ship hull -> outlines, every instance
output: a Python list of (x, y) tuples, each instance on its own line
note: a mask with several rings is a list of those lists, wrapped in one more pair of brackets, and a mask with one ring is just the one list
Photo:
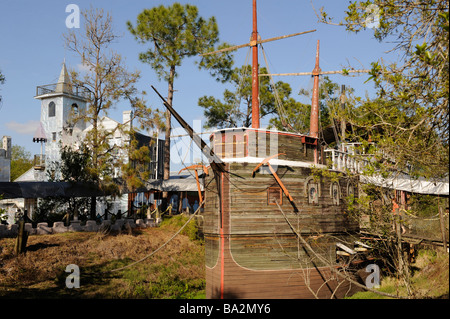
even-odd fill
[[(278, 161), (271, 161), (275, 174), (263, 166), (253, 172), (257, 164), (258, 146), (269, 147), (272, 132), (257, 132), (256, 139), (251, 131), (226, 131), (217, 133), (213, 136), (212, 143), (214, 150), (226, 163), (224, 172), (207, 177), (205, 181), (205, 204), (202, 227), (205, 238), (206, 262), (206, 298), (320, 298), (341, 297), (354, 293), (356, 287), (335, 273), (340, 270), (336, 254), (336, 242), (351, 243), (358, 231), (358, 225), (346, 211), (346, 197), (358, 195), (357, 184), (353, 180), (325, 176), (307, 162), (297, 159), (314, 160), (315, 145), (305, 143), (301, 136), (287, 135), (277, 141), (277, 151), (288, 155)], [(237, 146), (241, 140), (244, 148), (239, 150)], [(233, 151), (227, 153), (230, 146)], [(243, 161), (239, 155), (245, 155)]]
[[(361, 289), (348, 281), (338, 276), (328, 267), (301, 268), (285, 270), (255, 270), (243, 267), (234, 260), (230, 249), (224, 247), (224, 253), (212, 268), (206, 267), (206, 298), (211, 299), (313, 299), (317, 298), (321, 299), (340, 298), (350, 296)], [(224, 245), (229, 244), (228, 240), (224, 240)]]

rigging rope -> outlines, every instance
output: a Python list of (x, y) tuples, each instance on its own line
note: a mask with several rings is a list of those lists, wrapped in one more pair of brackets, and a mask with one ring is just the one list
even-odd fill
[(168, 244), (181, 232), (198, 213), (204, 203), (204, 201), (202, 201), (197, 209), (183, 226), (168, 240), (162, 245), (148, 255), (128, 265), (108, 271), (109, 272), (114, 272), (126, 269), (144, 261), (152, 256), (167, 245)]
[[(277, 201), (275, 201), (278, 207), (284, 218), (293, 232), (302, 243), (315, 257), (326, 265), (329, 265), (328, 260), (316, 253), (314, 250), (299, 233), (295, 229), (289, 220)], [(394, 298), (404, 299), (408, 299), (401, 296), (398, 296), (373, 289), (363, 285), (356, 281), (343, 274), (333, 267), (330, 267), (330, 270), (345, 280), (346, 280), (363, 289), (382, 295)]]
[(273, 89), (275, 98), (275, 104), (280, 117), (280, 119), (282, 123), (286, 123), (288, 119), (285, 113), (285, 110), (282, 103), (278, 93), (278, 91), (273, 80), (273, 76), (271, 74), (269, 67), (269, 65), (265, 51), (262, 45), (260, 45), (266, 65), (267, 70), (269, 74), (270, 83)]
[[(240, 111), (240, 107), (242, 96), (241, 92), (243, 88), (244, 82), (246, 77), (250, 75), (250, 74), (251, 73), (247, 72), (247, 68), (243, 67), (243, 72), (241, 75), (239, 82), (238, 87), (234, 96), (235, 100), (234, 103), (235, 109), (231, 112), (241, 113)], [(245, 66), (249, 65), (251, 49), (250, 46), (247, 52), (245, 60), (243, 65)], [(238, 118), (240, 117), (239, 115)]]

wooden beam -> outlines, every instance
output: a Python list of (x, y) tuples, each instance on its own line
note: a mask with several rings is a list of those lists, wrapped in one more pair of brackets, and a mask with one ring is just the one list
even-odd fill
[(205, 175), (209, 175), (207, 167), (203, 165), (191, 165), (191, 166), (181, 169), (178, 174), (182, 173), (180, 172), (186, 169), (193, 169), (195, 173), (195, 176), (198, 190), (199, 200), (201, 202), (203, 202), (203, 198), (202, 196), (200, 183), (198, 174), (197, 169), (201, 169), (207, 174)]
[(281, 188), (284, 193), (288, 198), (293, 207), (295, 212), (299, 212), (295, 204), (294, 200), (285, 186), (281, 180), (276, 172), (270, 164), (270, 160), (280, 155), (287, 155), (284, 153), (280, 153), (273, 155), (266, 158), (260, 163), (256, 166), (252, 173), (253, 178), (255, 175), (256, 170), (263, 165), (267, 165), (272, 174)]
[(341, 249), (348, 253), (354, 255), (352, 254), (357, 254), (355, 253), (357, 252), (352, 249), (348, 247), (341, 243), (336, 243), (336, 246)]
[(211, 167), (214, 171), (219, 172), (223, 172), (225, 169), (225, 165), (223, 162), (201, 138), (194, 131), (190, 126), (175, 110), (162, 96), (156, 89), (155, 87), (151, 86), (152, 88), (162, 100), (165, 107), (166, 107), (179, 123), (186, 131), (191, 138), (193, 140), (210, 162)]
[(309, 33), (314, 32), (317, 30), (315, 29), (303, 32), (295, 33), (293, 34), (276, 37), (263, 40), (259, 40), (255, 42), (253, 41), (252, 41), (248, 43), (234, 46), (211, 52), (200, 54), (200, 56), (205, 56), (220, 53), (236, 50), (245, 47), (254, 46), (256, 42), (256, 45), (278, 40), (296, 36)]
[[(322, 71), (318, 74), (320, 75), (336, 74), (355, 73), (369, 73), (370, 71), (371, 70), (362, 69), (360, 70), (356, 70), (336, 71)], [(268, 74), (261, 74), (258, 76), (299, 76), (310, 75), (314, 75), (314, 73), (312, 72), (301, 72), (297, 73), (288, 73)]]
[(355, 241), (354, 243), (365, 248), (370, 248), (368, 249), (372, 248), (372, 247), (359, 241)]
[(273, 155), (266, 158), (260, 163), (256, 166), (252, 172), (252, 176), (254, 177), (256, 172), (260, 166), (261, 166), (267, 163), (272, 159), (279, 156), (280, 155), (287, 155), (284, 153), (279, 153), (274, 155)]

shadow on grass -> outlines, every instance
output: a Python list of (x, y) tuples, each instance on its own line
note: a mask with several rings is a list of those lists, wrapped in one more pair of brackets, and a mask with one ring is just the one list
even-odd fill
[(86, 267), (80, 267), (80, 288), (68, 288), (66, 285), (66, 278), (72, 274), (67, 272), (63, 269), (56, 277), (53, 282), (49, 281), (34, 284), (30, 287), (4, 286), (0, 286), (0, 299), (75, 299), (98, 298), (106, 298), (110, 297), (97, 292), (99, 286), (108, 286), (111, 279), (122, 277), (120, 273), (114, 273), (104, 270), (111, 267), (111, 263), (109, 262), (103, 264)]
[(56, 247), (61, 245), (54, 243), (38, 243), (36, 244), (30, 245), (26, 247), (26, 251), (36, 251), (42, 249), (44, 249), (50, 247)]

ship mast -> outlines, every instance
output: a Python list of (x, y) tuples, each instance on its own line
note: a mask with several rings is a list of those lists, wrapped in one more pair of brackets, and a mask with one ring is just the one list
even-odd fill
[(257, 42), (258, 38), (257, 25), (257, 13), (256, 0), (253, 0), (253, 28), (251, 44), (252, 48), (252, 128), (260, 128), (259, 107), (259, 79), (258, 50), (258, 46)]
[(315, 61), (315, 67), (312, 72), (287, 73), (269, 74), (261, 74), (258, 76), (295, 76), (312, 75), (314, 78), (311, 106), (310, 123), (310, 129), (309, 136), (313, 138), (319, 138), (319, 76), (321, 75), (342, 74), (347, 75), (351, 73), (369, 73), (371, 70), (363, 69), (358, 70), (350, 69), (352, 70), (330, 71), (322, 71), (319, 65), (319, 52), (320, 42), (321, 41), (317, 40), (316, 54)]
[(245, 47), (252, 47), (252, 128), (260, 128), (260, 121), (259, 98), (259, 74), (258, 51), (258, 44), (260, 44), (296, 36), (316, 31), (315, 29), (307, 31), (266, 39), (264, 40), (258, 39), (257, 18), (257, 1), (253, 0), (253, 29), (250, 41), (249, 43), (233, 46), (211, 52), (207, 52), (200, 55), (205, 56), (213, 54), (221, 53), (234, 50)]
[(313, 70), (312, 74), (314, 78), (313, 92), (311, 108), (310, 123), (310, 131), (309, 136), (316, 138), (318, 138), (319, 134), (319, 102), (318, 104), (319, 96), (319, 76), (321, 72), (319, 65), (319, 40), (317, 40), (316, 59), (315, 63), (315, 67)]

